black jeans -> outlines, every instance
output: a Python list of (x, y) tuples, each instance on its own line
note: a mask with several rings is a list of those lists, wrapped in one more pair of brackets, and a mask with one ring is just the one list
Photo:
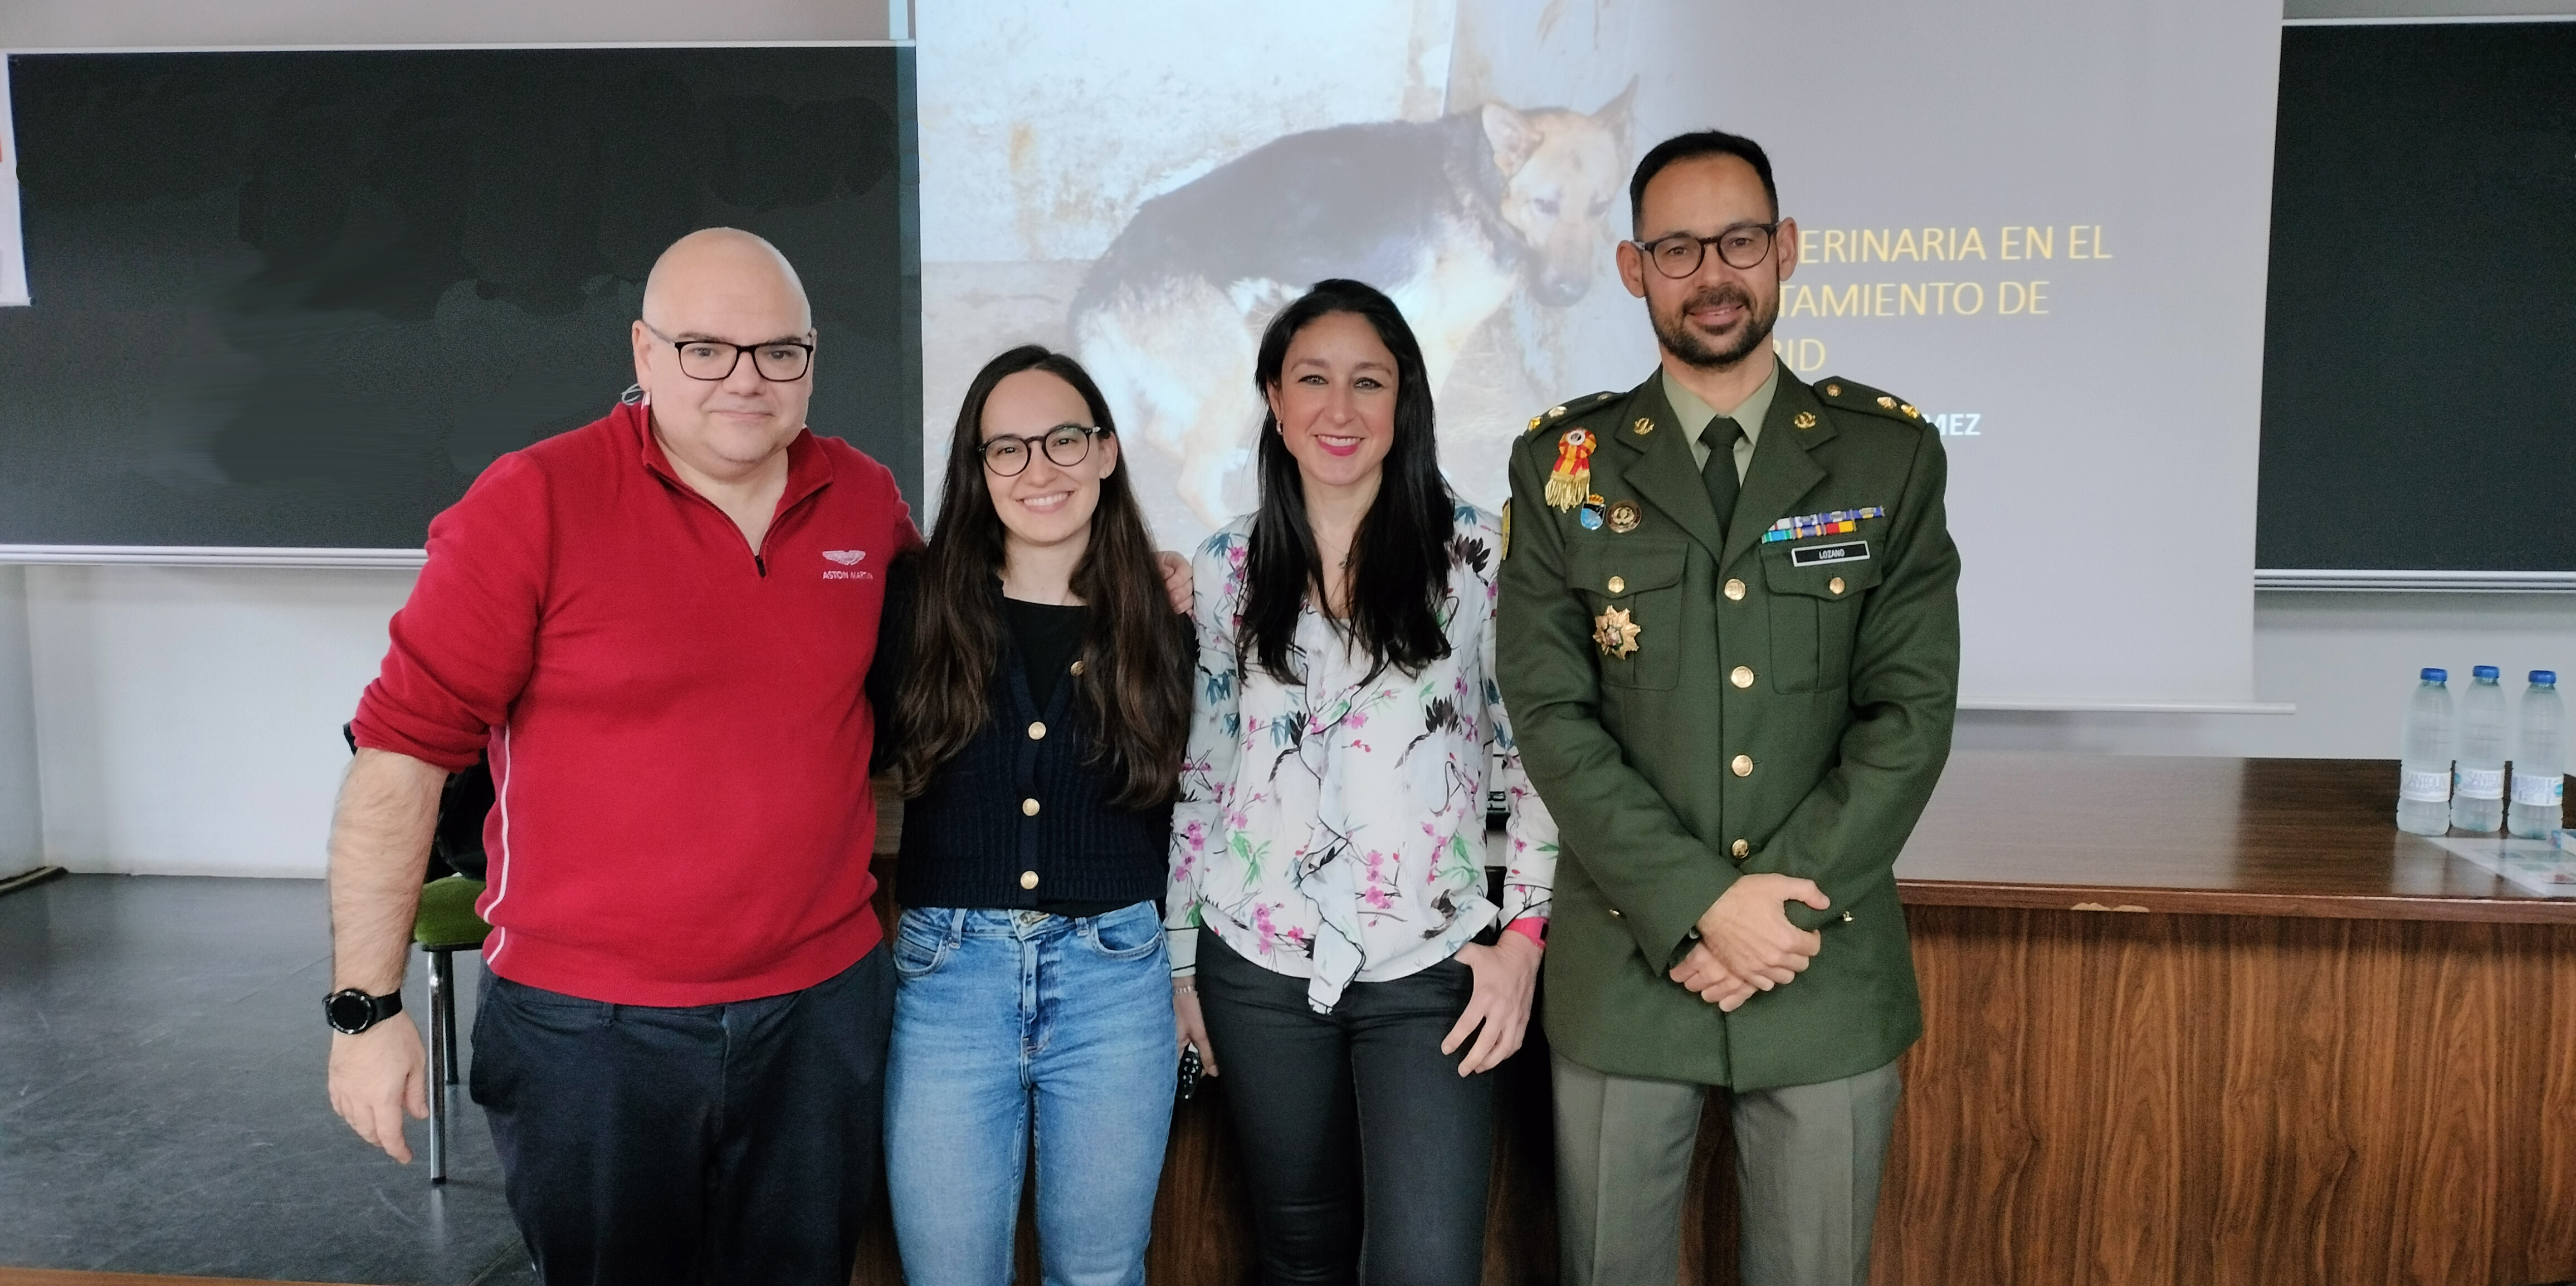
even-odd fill
[(1316, 1014), (1306, 1000), (1307, 983), (1248, 961), (1202, 930), (1197, 987), (1223, 1090), (1242, 1145), (1264, 1283), (1474, 1286), (1481, 1274), (1493, 1115), (1492, 1075), (1458, 1076), (1459, 1055), (1442, 1055), (1439, 1045), (1473, 994), (1471, 970), (1455, 958), (1396, 981), (1350, 984), (1331, 1014)]
[(473, 1035), (471, 1097), (486, 1110), (515, 1220), (546, 1286), (726, 1283), (844, 1286), (851, 1272), (879, 1163), (884, 1068), (895, 980), (882, 945), (837, 976), (799, 992), (727, 1004), (674, 1008), (611, 1005), (526, 986), (487, 973)]

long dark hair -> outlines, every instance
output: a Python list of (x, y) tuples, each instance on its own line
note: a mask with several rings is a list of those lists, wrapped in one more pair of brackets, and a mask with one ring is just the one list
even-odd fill
[[(1254, 383), (1265, 398), (1279, 388), (1287, 349), (1297, 332), (1321, 317), (1342, 312), (1366, 319), (1397, 363), (1393, 438), (1375, 497), (1356, 530), (1350, 553), (1350, 613), (1334, 626), (1372, 660), (1371, 678), (1390, 665), (1411, 673), (1450, 653), (1437, 613), (1446, 591), (1447, 550), (1453, 531), (1453, 504), (1438, 470), (1432, 397), (1420, 345), (1392, 300), (1370, 285), (1344, 278), (1319, 282), (1270, 322), (1258, 351)], [(1309, 591), (1321, 605), (1330, 601), (1306, 509), (1299, 465), (1284, 443), (1275, 414), (1265, 411), (1258, 451), (1259, 505), (1248, 544), (1245, 595), (1237, 647), (1246, 660), (1286, 684), (1304, 681), (1291, 671), (1290, 654), (1298, 616)]]
[[(999, 354), (976, 375), (961, 405), (949, 451), (939, 516), (921, 563), (909, 667), (895, 704), (902, 748), (892, 772), (905, 795), (921, 794), (937, 768), (963, 750), (989, 723), (988, 692), (1000, 654), (999, 578), (1006, 559), (1006, 531), (992, 500), (982, 459), (982, 417), (993, 391), (1008, 376), (1032, 369), (1054, 375), (1078, 392), (1104, 437), (1115, 435), (1113, 419), (1096, 384), (1073, 358), (1030, 344)], [(1123, 466), (1102, 479), (1086, 551), (1071, 579), (1071, 589), (1090, 609), (1080, 673), (1072, 679), (1094, 743), (1094, 762), (1115, 763), (1125, 781), (1112, 803), (1129, 809), (1155, 805), (1173, 798), (1186, 742), (1194, 668), (1186, 621), (1170, 608), (1142, 513)]]

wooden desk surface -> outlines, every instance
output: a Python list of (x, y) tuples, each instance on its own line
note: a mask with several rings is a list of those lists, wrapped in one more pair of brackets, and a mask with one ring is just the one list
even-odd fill
[(2394, 761), (1989, 753), (1954, 753), (1930, 806), (1895, 868), (1906, 904), (2366, 919), (2576, 923), (2576, 898), (2541, 898), (2393, 825), (2397, 768)]

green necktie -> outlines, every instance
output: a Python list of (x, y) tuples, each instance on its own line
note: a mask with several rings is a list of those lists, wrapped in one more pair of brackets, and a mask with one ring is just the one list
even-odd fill
[(1703, 480), (1716, 515), (1720, 533), (1728, 528), (1740, 489), (1740, 482), (1735, 462), (1734, 443), (1744, 436), (1741, 427), (1729, 417), (1717, 416), (1702, 429), (1701, 442), (1709, 448), (1702, 468)]

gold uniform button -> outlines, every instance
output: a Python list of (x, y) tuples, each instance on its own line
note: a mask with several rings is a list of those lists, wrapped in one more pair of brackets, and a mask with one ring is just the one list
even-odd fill
[(1033, 797), (1024, 799), (1020, 809), (1025, 816), (1037, 816), (1041, 809), (1040, 802)]
[(1745, 754), (1739, 754), (1732, 759), (1730, 766), (1732, 773), (1739, 777), (1749, 777), (1754, 769), (1754, 762), (1750, 756)]
[(1845, 592), (1846, 586), (1845, 579), (1838, 577), (1834, 577), (1828, 583), (1828, 590), (1835, 595), (1840, 595)]
[(1739, 665), (1732, 670), (1729, 675), (1730, 681), (1735, 687), (1742, 689), (1751, 688), (1755, 678), (1753, 671), (1748, 667)]
[(1047, 730), (1045, 725), (1041, 720), (1029, 724), (1027, 735), (1032, 740), (1040, 740), (1045, 737)]
[(1040, 876), (1034, 871), (1024, 871), (1019, 878), (1019, 884), (1025, 890), (1034, 890), (1040, 882)]
[(1723, 586), (1723, 592), (1726, 598), (1733, 601), (1740, 601), (1745, 598), (1747, 591), (1745, 583), (1740, 579), (1729, 578)]
[(1741, 838), (1733, 842), (1730, 850), (1733, 857), (1740, 859), (1747, 857), (1750, 851), (1749, 841)]
[(1607, 592), (1614, 595), (1623, 594), (1626, 588), (1626, 583), (1623, 577), (1614, 575), (1607, 580)]

